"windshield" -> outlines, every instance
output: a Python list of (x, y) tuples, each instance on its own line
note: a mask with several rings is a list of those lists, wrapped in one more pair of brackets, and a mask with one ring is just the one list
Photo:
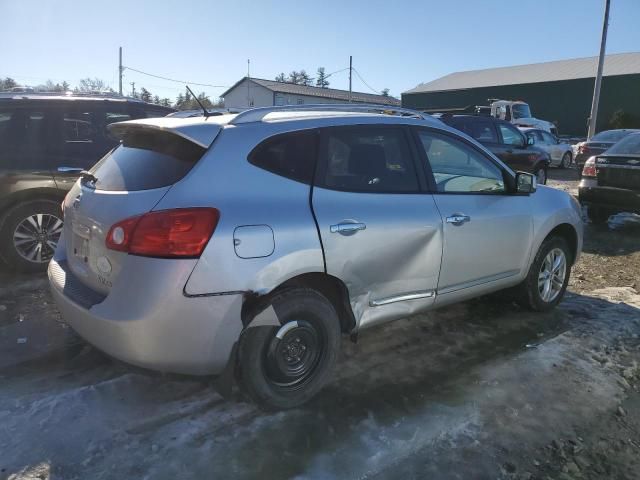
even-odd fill
[(639, 133), (631, 134), (627, 136), (607, 150), (607, 153), (620, 154), (640, 154), (640, 131)]
[(597, 134), (592, 137), (591, 141), (607, 142), (611, 142), (613, 143), (617, 142), (629, 134), (635, 132), (632, 130), (610, 130), (608, 131), (604, 131)]
[(513, 104), (512, 107), (513, 117), (514, 119), (525, 118), (530, 118), (532, 117), (529, 106), (526, 104)]

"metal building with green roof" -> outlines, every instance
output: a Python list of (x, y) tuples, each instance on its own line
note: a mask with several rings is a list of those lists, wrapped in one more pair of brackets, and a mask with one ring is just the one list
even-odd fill
[[(425, 111), (434, 111), (488, 104), (488, 99), (522, 100), (528, 103), (535, 117), (556, 123), (560, 134), (585, 136), (587, 132), (587, 121), (590, 113), (598, 56), (533, 64), (452, 73), (427, 83), (423, 83), (402, 94), (402, 106)], [(621, 111), (625, 114), (618, 118), (618, 126), (640, 128), (640, 52), (606, 55), (597, 123), (597, 131), (611, 128), (614, 113)]]

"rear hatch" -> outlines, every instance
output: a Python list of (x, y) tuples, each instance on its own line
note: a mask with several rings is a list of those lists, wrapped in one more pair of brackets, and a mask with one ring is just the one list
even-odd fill
[(188, 173), (204, 154), (222, 127), (212, 122), (202, 128), (203, 118), (193, 120), (189, 119), (149, 119), (111, 124), (110, 133), (121, 140), (120, 145), (110, 152), (79, 180), (65, 200), (65, 221), (64, 232), (68, 266), (84, 284), (96, 291), (107, 294), (121, 272), (127, 253), (105, 248), (105, 239), (112, 225), (124, 219), (150, 212), (171, 187)]
[(597, 177), (599, 186), (613, 187), (640, 191), (640, 155), (626, 155), (610, 156), (601, 156), (596, 159)]

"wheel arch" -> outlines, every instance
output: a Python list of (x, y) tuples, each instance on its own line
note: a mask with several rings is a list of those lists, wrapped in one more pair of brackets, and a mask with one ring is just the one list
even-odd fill
[(21, 190), (14, 193), (4, 198), (0, 204), (0, 216), (2, 216), (8, 211), (19, 204), (34, 201), (47, 200), (60, 203), (64, 199), (66, 192), (62, 192), (55, 188), (42, 187), (40, 188), (36, 188)]
[(568, 223), (562, 223), (553, 228), (547, 235), (544, 239), (543, 242), (552, 237), (557, 236), (564, 239), (568, 244), (571, 250), (571, 264), (574, 264), (577, 256), (578, 244), (578, 234), (574, 226)]
[(241, 317), (244, 328), (250, 323), (254, 316), (263, 310), (274, 296), (285, 290), (293, 288), (309, 288), (317, 291), (327, 298), (335, 308), (340, 320), (340, 326), (343, 333), (352, 332), (356, 326), (356, 321), (349, 300), (349, 294), (346, 285), (338, 278), (322, 272), (311, 272), (298, 275), (287, 280), (265, 294), (260, 294), (253, 292), (246, 295), (242, 306)]

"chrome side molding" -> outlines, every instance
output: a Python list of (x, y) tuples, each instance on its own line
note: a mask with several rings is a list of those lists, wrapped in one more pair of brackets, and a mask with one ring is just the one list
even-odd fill
[(436, 294), (434, 290), (429, 290), (427, 291), (421, 291), (408, 293), (396, 296), (387, 297), (377, 300), (370, 300), (369, 305), (371, 307), (376, 307), (386, 305), (392, 303), (403, 301), (413, 300), (432, 297)]

